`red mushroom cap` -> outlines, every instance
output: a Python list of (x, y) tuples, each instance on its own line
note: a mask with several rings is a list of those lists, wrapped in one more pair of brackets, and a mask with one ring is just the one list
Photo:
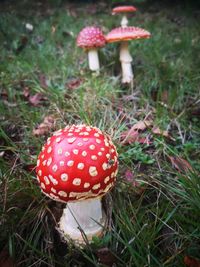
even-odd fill
[(77, 40), (77, 46), (84, 48), (88, 48), (101, 47), (105, 46), (105, 41), (106, 43), (105, 37), (103, 34), (102, 30), (100, 28), (92, 26), (88, 27), (86, 27), (83, 29), (81, 31), (78, 35)]
[(38, 157), (36, 171), (37, 175), (37, 179), (40, 184), (42, 192), (55, 200), (63, 202), (74, 201), (93, 198), (104, 195), (106, 193), (113, 187), (116, 177), (118, 167), (117, 152), (109, 136), (97, 128), (95, 127), (83, 125), (71, 125), (73, 126), (68, 126), (55, 132), (52, 137), (48, 138), (47, 142), (43, 147), (41, 152)]
[(133, 12), (137, 10), (137, 8), (133, 6), (129, 6), (131, 5), (127, 6), (119, 6), (112, 9), (112, 14), (120, 13)]
[(108, 33), (106, 37), (106, 41), (109, 43), (120, 41), (126, 41), (134, 39), (149, 38), (151, 34), (147, 31), (143, 29), (138, 27), (128, 26), (126, 27), (119, 27), (112, 30)]

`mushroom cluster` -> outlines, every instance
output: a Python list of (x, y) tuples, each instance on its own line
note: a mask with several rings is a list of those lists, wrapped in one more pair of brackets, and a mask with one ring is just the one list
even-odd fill
[(93, 71), (99, 71), (100, 67), (99, 62), (97, 51), (97, 48), (105, 46), (105, 43), (119, 42), (121, 43), (120, 48), (120, 58), (122, 69), (122, 83), (127, 83), (133, 85), (133, 79), (134, 77), (132, 67), (132, 57), (128, 49), (128, 41), (133, 40), (145, 38), (148, 38), (152, 35), (147, 31), (141, 28), (137, 27), (128, 26), (128, 21), (126, 15), (129, 13), (134, 12), (138, 9), (131, 5), (124, 5), (122, 6), (118, 6), (112, 9), (112, 14), (118, 14), (122, 13), (123, 17), (121, 21), (121, 27), (116, 28), (112, 30), (105, 36), (100, 28), (92, 26), (93, 27), (87, 27), (82, 30), (78, 35), (77, 40), (77, 46), (82, 47), (88, 51), (89, 68)]
[(97, 236), (102, 234), (106, 219), (104, 211), (102, 209), (101, 199), (113, 186), (116, 178), (118, 166), (118, 155), (115, 147), (111, 140), (110, 136), (99, 129), (95, 127), (83, 125), (71, 125), (57, 131), (47, 141), (38, 157), (36, 171), (37, 175), (37, 179), (44, 194), (56, 201), (67, 203), (67, 207), (64, 210), (59, 223), (59, 228), (64, 238), (73, 240), (79, 243), (84, 243), (83, 231), (89, 242), (95, 234)]

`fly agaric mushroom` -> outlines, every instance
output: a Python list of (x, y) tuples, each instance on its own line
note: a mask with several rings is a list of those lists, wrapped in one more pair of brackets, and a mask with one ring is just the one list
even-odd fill
[(71, 125), (57, 131), (47, 141), (38, 157), (36, 171), (37, 175), (37, 179), (44, 194), (56, 201), (67, 203), (67, 207), (64, 210), (59, 223), (59, 229), (65, 239), (69, 238), (75, 241), (79, 244), (84, 244), (84, 239), (81, 233), (82, 230), (90, 242), (94, 235), (98, 236), (102, 234), (106, 219), (104, 211), (102, 209), (101, 199), (113, 186), (116, 178), (118, 166), (117, 152), (115, 147), (112, 142), (110, 137), (99, 129), (95, 127), (83, 125)]
[(134, 12), (138, 9), (131, 5), (127, 5), (125, 6), (118, 6), (112, 9), (112, 14), (114, 15), (118, 13), (122, 13), (124, 14), (121, 21), (121, 27), (126, 27), (128, 24), (128, 20), (126, 14), (129, 13)]
[(108, 33), (106, 37), (106, 41), (109, 43), (117, 42), (121, 42), (120, 49), (120, 58), (122, 69), (122, 83), (132, 83), (133, 81), (133, 73), (131, 64), (132, 60), (132, 57), (129, 52), (128, 45), (128, 41), (137, 39), (148, 38), (150, 37), (150, 33), (142, 28), (129, 26), (130, 27), (119, 27), (112, 30)]
[(88, 57), (89, 65), (90, 70), (95, 71), (99, 71), (100, 67), (97, 49), (101, 47), (105, 46), (105, 38), (100, 28), (92, 26), (88, 27), (86, 27), (83, 29), (81, 31), (78, 35), (77, 40), (77, 46), (80, 47), (84, 48), (88, 53)]

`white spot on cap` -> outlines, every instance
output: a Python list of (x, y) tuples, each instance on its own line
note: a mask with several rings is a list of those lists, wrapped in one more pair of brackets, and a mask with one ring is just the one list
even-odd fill
[(91, 188), (94, 190), (95, 190), (99, 189), (101, 185), (100, 184), (100, 183), (96, 184)]
[(101, 156), (102, 156), (102, 152), (98, 152), (98, 155)]
[(101, 140), (100, 139), (96, 139), (96, 141), (99, 145), (101, 142)]
[(42, 162), (43, 166), (47, 165), (46, 164), (47, 160), (45, 160)]
[(61, 138), (59, 136), (57, 139), (56, 137), (56, 141), (58, 144), (61, 140)]
[(67, 167), (68, 165), (69, 167), (73, 166), (74, 162), (73, 160), (69, 160), (67, 163)]
[(77, 168), (81, 170), (84, 169), (84, 163), (79, 163), (77, 166)]
[(44, 154), (40, 156), (42, 157), (41, 158), (43, 159), (44, 158)]
[(68, 180), (68, 174), (67, 173), (63, 173), (62, 175), (61, 173), (61, 180), (65, 182), (66, 181)]
[(52, 151), (52, 147), (50, 145), (47, 150), (47, 153), (50, 153)]
[(111, 174), (111, 178), (114, 178), (115, 176), (115, 172), (112, 172)]
[(67, 197), (67, 193), (63, 191), (59, 191), (58, 194), (59, 195), (62, 197)]
[(37, 166), (41, 165), (40, 164), (40, 160), (38, 158), (37, 162)]
[(84, 188), (88, 188), (90, 185), (90, 183), (84, 183)]
[(104, 162), (102, 165), (103, 170), (107, 170), (108, 166), (108, 164)]
[(112, 147), (111, 152), (112, 153), (116, 152), (115, 151)]
[(48, 194), (52, 197), (51, 198), (55, 199), (59, 199), (60, 198), (52, 193)]
[(101, 151), (105, 151), (105, 148), (103, 147), (99, 149), (101, 149)]
[(91, 158), (93, 160), (97, 160), (97, 156), (96, 155), (92, 155)]
[(87, 152), (85, 151), (83, 151), (82, 154), (82, 156), (85, 156), (83, 157), (87, 156)]
[(70, 136), (73, 136), (73, 133), (69, 133), (66, 135)]
[(110, 159), (109, 158), (112, 156), (110, 154), (106, 154), (106, 158)]
[(79, 186), (81, 183), (81, 179), (79, 178), (75, 178), (73, 181), (73, 185)]
[(64, 161), (60, 161), (60, 166), (64, 166)]
[(91, 166), (89, 169), (89, 172), (90, 176), (94, 177), (95, 176), (99, 175), (98, 174), (97, 170), (95, 166)]
[(52, 158), (49, 158), (47, 162), (47, 166), (51, 166), (50, 165), (52, 162)]
[(96, 149), (95, 148), (95, 145), (91, 145), (88, 147), (92, 150)]
[(57, 193), (56, 189), (52, 187), (51, 186), (51, 190), (53, 193)]
[(49, 178), (51, 182), (55, 185), (59, 184), (58, 183), (58, 181), (51, 175), (49, 175)]
[(56, 164), (54, 165), (53, 165), (52, 169), (55, 173), (57, 171), (58, 167)]
[(67, 151), (66, 150), (65, 155), (66, 157), (70, 155), (71, 154)]
[(46, 189), (46, 187), (44, 183), (42, 182), (40, 185), (42, 189)]
[(110, 179), (110, 177), (108, 175), (104, 180), (105, 185)]
[(39, 176), (43, 175), (42, 174), (42, 170), (39, 170), (38, 173)]
[(69, 144), (72, 144), (76, 139), (76, 137), (71, 137), (73, 138), (68, 138), (67, 140)]
[(45, 182), (47, 186), (48, 184), (49, 186), (50, 182), (47, 176), (44, 176), (44, 182)]
[(95, 138), (96, 137), (99, 137), (100, 136), (99, 133), (94, 133)]
[(83, 141), (87, 142), (89, 139), (87, 138), (83, 138)]
[(83, 135), (88, 136), (90, 134), (87, 132), (83, 132)]
[(62, 148), (59, 148), (57, 152), (58, 152), (59, 155), (63, 154), (62, 153)]
[(79, 151), (78, 149), (74, 149), (73, 152), (76, 156), (77, 155)]
[(78, 146), (82, 146), (84, 144), (80, 142), (76, 145)]

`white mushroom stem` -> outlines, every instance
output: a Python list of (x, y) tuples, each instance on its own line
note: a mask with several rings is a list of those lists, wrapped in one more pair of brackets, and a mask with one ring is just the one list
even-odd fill
[(91, 48), (93, 49), (89, 49), (88, 52), (88, 56), (89, 66), (90, 70), (95, 71), (99, 71), (100, 67), (98, 55), (97, 49), (95, 48)]
[(125, 14), (122, 18), (121, 23), (121, 27), (127, 27), (128, 23), (128, 20)]
[(123, 41), (120, 46), (120, 58), (122, 69), (122, 83), (132, 83), (133, 81), (133, 73), (131, 64), (132, 60), (132, 58), (129, 52), (128, 45), (128, 41)]
[(101, 236), (105, 222), (105, 215), (102, 209), (102, 203), (100, 197), (95, 199), (78, 201), (74, 202), (69, 202), (64, 210), (61, 218), (59, 224), (59, 228), (63, 236), (66, 240), (70, 238), (76, 242), (80, 244), (84, 244), (84, 236), (87, 236), (88, 241), (92, 241), (92, 236)]

